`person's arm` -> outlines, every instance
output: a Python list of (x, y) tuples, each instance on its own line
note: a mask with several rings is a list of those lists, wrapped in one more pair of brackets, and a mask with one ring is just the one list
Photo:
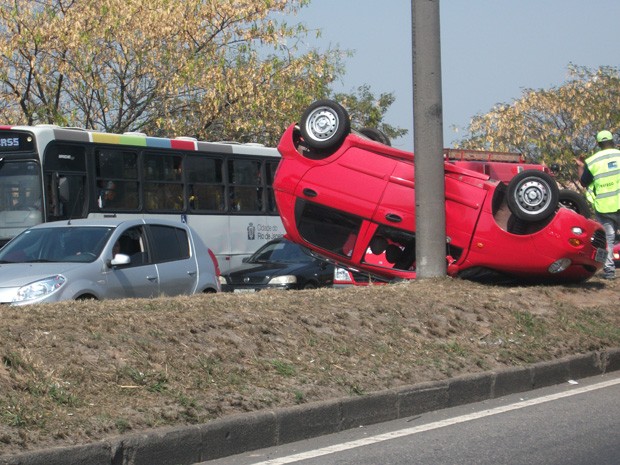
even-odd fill
[(580, 183), (583, 187), (587, 188), (593, 181), (593, 176), (588, 168), (586, 163), (580, 158), (575, 158), (575, 162), (577, 165), (577, 169)]

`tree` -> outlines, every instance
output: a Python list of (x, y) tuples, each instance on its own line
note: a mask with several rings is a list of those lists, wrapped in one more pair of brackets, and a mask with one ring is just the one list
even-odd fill
[(498, 104), (488, 114), (474, 116), (468, 129), (469, 133), (458, 145), (466, 148), (521, 152), (534, 162), (557, 165), (559, 182), (575, 184), (577, 176), (574, 158), (587, 156), (595, 149), (596, 143), (594, 136), (600, 129), (610, 129), (617, 138), (620, 134), (620, 68), (604, 66), (594, 70), (569, 64), (569, 79), (561, 86), (538, 90), (526, 89), (520, 98), (509, 104)]
[(209, 140), (229, 139), (274, 144), (285, 127), (313, 100), (329, 95), (329, 86), (343, 70), (340, 50), (300, 52), (297, 44), (309, 33), (303, 25), (289, 25), (278, 18), (297, 13), (309, 0), (122, 0), (99, 0), (95, 2), (77, 2), (73, 0), (14, 0), (0, 4), (0, 118), (12, 124), (48, 123), (114, 132), (142, 131), (152, 135), (188, 135)]
[(342, 104), (348, 111), (351, 117), (351, 123), (353, 127), (359, 129), (365, 127), (375, 128), (380, 130), (390, 139), (394, 139), (406, 135), (408, 131), (406, 129), (395, 127), (384, 122), (384, 115), (395, 100), (393, 93), (383, 93), (377, 98), (371, 91), (369, 85), (362, 85), (353, 93), (336, 93), (332, 98)]

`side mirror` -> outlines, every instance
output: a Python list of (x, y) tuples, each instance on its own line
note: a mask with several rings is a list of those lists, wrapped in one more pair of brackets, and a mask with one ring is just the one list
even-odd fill
[(118, 253), (120, 254), (116, 254), (110, 262), (110, 266), (113, 266), (126, 265), (131, 263), (131, 259), (128, 255), (122, 254)]

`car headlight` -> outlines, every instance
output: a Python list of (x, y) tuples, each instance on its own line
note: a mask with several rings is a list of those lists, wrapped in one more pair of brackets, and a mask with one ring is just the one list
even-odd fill
[(569, 258), (563, 258), (558, 260), (551, 264), (548, 268), (548, 272), (552, 274), (559, 273), (565, 270), (570, 266), (572, 262)]
[(296, 276), (292, 275), (286, 275), (282, 276), (278, 276), (271, 279), (268, 283), (270, 285), (278, 285), (289, 284), (293, 284), (297, 282), (297, 280)]
[(227, 281), (225, 277), (220, 275), (218, 278), (221, 285), (227, 285)]
[(14, 303), (38, 299), (54, 293), (64, 285), (66, 281), (65, 277), (61, 275), (56, 275), (33, 282), (18, 289), (17, 293), (13, 300)]

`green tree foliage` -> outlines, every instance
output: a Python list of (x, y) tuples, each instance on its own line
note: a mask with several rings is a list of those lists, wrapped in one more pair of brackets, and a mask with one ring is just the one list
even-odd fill
[(322, 52), (297, 46), (311, 33), (301, 24), (290, 25), (285, 22), (310, 0), (102, 0), (77, 2), (73, 0), (12, 0), (0, 3), (0, 120), (14, 124), (48, 123), (114, 132), (142, 131), (152, 135), (185, 135), (210, 140), (228, 139), (274, 144), (283, 130), (312, 100), (329, 95), (329, 86), (343, 71), (341, 50)]
[[(298, 12), (310, 0), (102, 0), (77, 2), (73, 0), (12, 0), (0, 4), (0, 121), (12, 124), (31, 124), (47, 123), (113, 132), (138, 131), (157, 136), (192, 136), (202, 139), (276, 144), (285, 127), (296, 119), (313, 100), (330, 96), (330, 85), (343, 73), (342, 59), (347, 53), (334, 48), (323, 53), (301, 44), (312, 34), (301, 24), (288, 24), (285, 20)], [(391, 94), (381, 95), (376, 103), (368, 87), (362, 87), (358, 98), (354, 93), (350, 98), (362, 111), (369, 110), (372, 124), (379, 125), (383, 114), (394, 99)], [(383, 126), (390, 135), (400, 135), (399, 129)]]
[(490, 112), (473, 118), (468, 129), (469, 133), (458, 145), (465, 148), (521, 152), (534, 162), (544, 163), (550, 166), (554, 164), (559, 168), (557, 173), (559, 181), (570, 184), (578, 178), (574, 158), (588, 156), (596, 147), (595, 134), (602, 129), (609, 129), (617, 138), (620, 134), (620, 68), (607, 66), (591, 69), (570, 64), (568, 68), (570, 78), (561, 86), (537, 90), (525, 89), (520, 98), (509, 104), (498, 104)]
[(406, 135), (408, 131), (406, 129), (395, 127), (384, 122), (385, 114), (395, 100), (393, 93), (383, 93), (377, 98), (371, 91), (369, 85), (362, 85), (353, 93), (337, 93), (332, 97), (344, 106), (348, 111), (351, 117), (351, 123), (353, 127), (359, 129), (365, 127), (375, 128), (381, 130), (388, 138), (393, 139)]

